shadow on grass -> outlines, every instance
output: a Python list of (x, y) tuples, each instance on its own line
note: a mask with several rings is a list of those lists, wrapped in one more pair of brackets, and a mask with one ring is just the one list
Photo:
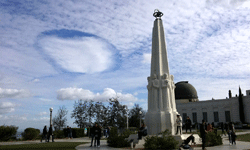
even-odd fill
[(14, 145), (2, 145), (0, 146), (0, 150), (13, 150), (17, 149), (21, 150), (19, 149), (26, 150), (56, 150), (60, 149), (67, 150), (75, 150), (75, 147), (79, 145), (89, 143), (87, 142), (55, 142), (51, 143), (52, 142), (48, 143), (42, 143), (30, 144)]

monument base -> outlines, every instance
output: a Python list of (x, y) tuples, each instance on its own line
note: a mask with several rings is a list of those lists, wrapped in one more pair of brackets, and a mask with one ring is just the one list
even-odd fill
[[(145, 137), (142, 137), (142, 139), (138, 140), (138, 134), (131, 134), (127, 139), (128, 141), (132, 141), (133, 139), (133, 144), (134, 148), (144, 148), (144, 146), (143, 146), (145, 143)], [(171, 135), (173, 136), (175, 140), (179, 142), (178, 145), (179, 147), (184, 141), (184, 140), (188, 138), (191, 134), (183, 134), (181, 135)], [(193, 134), (195, 140), (194, 140), (196, 144), (202, 144), (201, 139), (198, 134)], [(157, 136), (159, 137), (163, 136), (161, 135)], [(190, 146), (191, 144), (191, 140), (189, 144)], [(150, 136), (152, 136), (151, 134)]]
[(165, 131), (167, 128), (172, 135), (174, 135), (175, 134), (174, 119), (173, 113), (168, 111), (153, 111), (149, 112), (149, 110), (146, 114), (145, 119), (145, 121), (147, 128), (148, 135), (155, 135), (160, 133), (161, 132)]

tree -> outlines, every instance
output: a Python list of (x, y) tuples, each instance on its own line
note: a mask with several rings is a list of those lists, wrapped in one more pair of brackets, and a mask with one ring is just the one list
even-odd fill
[(12, 125), (10, 126), (9, 126), (4, 125), (0, 126), (0, 141), (7, 141), (14, 135), (15, 135), (18, 129), (18, 127)]
[(142, 119), (142, 123), (144, 122), (143, 118), (145, 117), (145, 111), (142, 109), (143, 108), (138, 105), (140, 104), (135, 104), (133, 108), (130, 110), (129, 115), (129, 126), (131, 127), (135, 127), (139, 128), (140, 124), (140, 116), (139, 112), (141, 111), (142, 113), (141, 117)]
[(96, 102), (95, 105), (95, 111), (96, 121), (97, 123), (101, 123), (102, 125), (103, 121), (103, 117), (102, 112), (103, 114), (103, 109), (105, 106), (101, 103), (103, 102)]
[(95, 108), (96, 110), (95, 105), (93, 102), (93, 101), (92, 99), (89, 103), (88, 101), (87, 112), (87, 116), (89, 123), (92, 123), (92, 120), (95, 116)]
[(77, 101), (79, 102), (75, 102), (74, 106), (74, 110), (72, 111), (71, 118), (75, 118), (75, 122), (73, 123), (77, 124), (78, 127), (83, 128), (84, 126), (84, 125), (88, 119), (88, 114), (86, 113), (88, 109), (87, 106), (88, 108), (88, 102), (86, 101), (83, 102), (82, 100)]
[(102, 126), (106, 126), (110, 125), (108, 124), (109, 120), (109, 115), (110, 117), (109, 112), (109, 106), (105, 107), (107, 106), (102, 105), (102, 110), (100, 114), (101, 122)]
[(243, 123), (245, 123), (245, 117), (244, 110), (243, 99), (243, 95), (241, 91), (241, 89), (239, 86), (239, 95), (238, 99), (239, 103), (239, 107), (240, 121)]
[(53, 118), (53, 121), (54, 127), (60, 130), (62, 129), (60, 128), (66, 127), (67, 118), (66, 116), (68, 112), (65, 107), (66, 106), (62, 106), (61, 108), (60, 106), (56, 116)]
[(109, 115), (109, 120), (108, 124), (112, 126), (119, 127), (117, 128), (121, 128), (125, 127), (126, 123), (126, 111), (125, 106), (120, 104), (118, 100), (118, 98), (112, 98), (108, 100), (110, 101), (109, 102), (110, 106), (108, 111)]

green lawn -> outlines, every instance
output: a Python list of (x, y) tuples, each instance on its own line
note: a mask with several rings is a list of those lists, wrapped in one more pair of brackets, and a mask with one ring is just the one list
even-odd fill
[(243, 141), (250, 142), (250, 134), (245, 134), (241, 135), (237, 135), (237, 136), (236, 140), (241, 141)]
[(53, 143), (49, 142), (51, 143), (46, 143), (30, 144), (14, 145), (6, 145), (0, 146), (0, 150), (15, 150), (19, 149), (26, 150), (75, 150), (75, 147), (79, 145), (89, 143), (87, 142), (55, 142)]

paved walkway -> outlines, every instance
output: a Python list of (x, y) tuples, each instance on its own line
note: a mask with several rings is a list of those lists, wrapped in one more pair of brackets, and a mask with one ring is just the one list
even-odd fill
[[(105, 140), (101, 140), (100, 143), (100, 147), (89, 147), (91, 142), (90, 138), (86, 137), (82, 138), (66, 139), (55, 139), (55, 142), (88, 142), (90, 143), (80, 145), (75, 148), (78, 150), (87, 150), (85, 149), (94, 150), (123, 150), (127, 148), (112, 148), (107, 146), (107, 141)], [(223, 145), (220, 146), (210, 147), (205, 148), (208, 150), (250, 150), (250, 142), (248, 142), (236, 141), (236, 145), (229, 145), (228, 136), (223, 136)], [(34, 141), (27, 141), (9, 142), (0, 142), (0, 145), (8, 145), (33, 144), (40, 143), (40, 140), (36, 140)], [(248, 131), (240, 132), (235, 133), (238, 135), (250, 133), (249, 129)], [(200, 148), (196, 148), (193, 150), (201, 150), (201, 146)]]

